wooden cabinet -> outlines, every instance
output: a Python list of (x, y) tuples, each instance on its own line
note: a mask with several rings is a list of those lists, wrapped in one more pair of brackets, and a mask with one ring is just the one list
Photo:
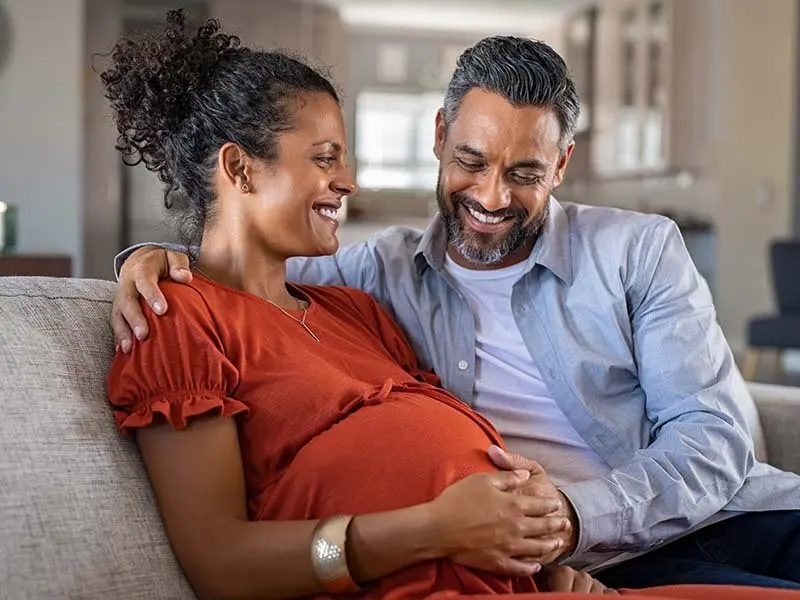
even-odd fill
[(670, 100), (671, 2), (667, 0), (618, 0), (605, 4), (599, 17), (595, 74), (598, 84), (598, 106), (600, 126), (594, 131), (592, 168), (595, 173), (606, 176), (626, 175), (634, 173), (663, 171), (670, 163), (668, 140), (670, 120)]
[(54, 255), (35, 255), (12, 254), (8, 255), (0, 255), (0, 276), (38, 276), (61, 277), (70, 277), (72, 268), (70, 256)]
[(579, 130), (580, 152), (586, 155), (578, 178), (612, 177), (664, 171), (670, 167), (671, 79), (673, 35), (672, 18), (673, 0), (608, 0), (600, 5), (574, 14), (566, 23), (565, 32), (567, 61), (574, 75), (581, 96), (583, 113)]

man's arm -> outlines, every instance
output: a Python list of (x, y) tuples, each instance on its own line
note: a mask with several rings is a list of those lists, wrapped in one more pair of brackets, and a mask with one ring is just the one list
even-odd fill
[[(121, 272), (123, 266), (128, 259), (138, 250), (144, 248), (159, 248), (169, 252), (178, 253), (187, 257), (187, 268), (188, 266), (188, 254), (186, 246), (182, 244), (163, 242), (143, 242), (131, 246), (118, 253), (114, 258), (114, 273), (118, 281), (120, 280)], [(170, 273), (164, 275), (164, 278), (170, 276)]]
[(755, 460), (752, 441), (737, 400), (748, 394), (718, 323), (709, 288), (697, 271), (673, 222), (660, 222), (653, 231), (646, 256), (638, 263), (638, 275), (629, 290), (634, 351), (640, 385), (646, 395), (646, 414), (652, 425), (650, 445), (636, 452), (628, 463), (613, 470), (605, 477), (568, 485), (562, 489), (578, 511), (580, 523), (576, 554), (588, 550), (637, 549), (654, 545), (699, 524), (721, 510), (739, 490)]
[[(333, 256), (307, 258), (292, 258), (287, 261), (287, 279), (302, 284), (315, 285), (345, 285), (358, 288), (371, 293), (375, 284), (376, 262), (367, 242), (362, 242), (343, 247)], [(116, 278), (120, 279), (122, 267), (132, 254), (141, 248), (158, 248), (183, 255), (188, 256), (187, 248), (184, 244), (145, 242), (128, 247), (114, 257), (114, 270)], [(170, 273), (161, 273), (161, 279), (169, 278)]]
[[(132, 348), (133, 337), (141, 341), (148, 337), (149, 328), (138, 299), (142, 296), (157, 315), (163, 315), (168, 309), (167, 302), (159, 287), (159, 282), (169, 278), (180, 283), (188, 283), (191, 279), (187, 249), (184, 245), (169, 243), (144, 243), (127, 248), (115, 257), (115, 273), (119, 282), (112, 309), (112, 324), (117, 345), (126, 353)], [(294, 258), (287, 261), (287, 278), (291, 281), (312, 285), (343, 285), (359, 288), (375, 296), (379, 296), (377, 263), (374, 253), (374, 247), (368, 241), (343, 247), (333, 256), (306, 258)]]

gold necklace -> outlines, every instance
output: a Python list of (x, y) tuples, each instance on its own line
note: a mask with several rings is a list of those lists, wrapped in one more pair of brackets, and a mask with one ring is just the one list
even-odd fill
[[(302, 304), (298, 298), (291, 296), (298, 303), (298, 309), (302, 307), (302, 315), (299, 319), (293, 315), (276, 303), (268, 299), (264, 299), (276, 308), (282, 313), (303, 327), (311, 336), (316, 342), (320, 343), (321, 341), (315, 333), (310, 328), (306, 323), (308, 308)], [(195, 265), (193, 268), (207, 278), (213, 281), (211, 277), (198, 267)]]
[[(308, 308), (303, 306), (303, 311), (302, 315), (299, 319), (287, 311), (277, 304), (269, 300), (266, 300), (285, 315), (293, 320), (302, 326), (311, 336), (316, 342), (320, 342), (320, 340), (317, 336), (309, 327), (306, 323), (306, 319)], [(300, 305), (300, 301), (296, 298), (292, 297), (298, 302), (298, 305)]]

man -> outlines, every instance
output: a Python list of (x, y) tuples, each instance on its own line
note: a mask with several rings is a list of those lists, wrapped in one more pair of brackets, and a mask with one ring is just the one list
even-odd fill
[[(560, 559), (573, 566), (592, 569), (610, 587), (636, 587), (683, 583), (731, 583), (800, 589), (800, 478), (755, 461), (752, 441), (739, 406), (750, 398), (717, 322), (709, 290), (692, 263), (675, 224), (665, 218), (605, 208), (560, 204), (550, 195), (562, 180), (574, 147), (573, 134), (579, 111), (578, 96), (563, 60), (546, 44), (513, 37), (492, 37), (480, 42), (462, 54), (436, 119), (435, 153), (440, 162), (437, 196), (440, 212), (425, 233), (396, 227), (380, 233), (367, 242), (343, 248), (333, 257), (299, 260), (291, 265), (290, 278), (306, 283), (354, 285), (376, 296), (406, 331), (422, 364), (437, 371), (446, 387), (492, 421), (518, 455), (492, 454), (502, 468), (530, 468), (524, 456), (535, 457), (550, 477), (538, 476), (530, 493), (548, 493), (554, 483), (573, 526), (562, 534), (565, 551)], [(183, 253), (151, 247), (137, 250), (123, 266), (114, 313), (115, 332), (124, 352), (131, 347), (130, 323), (141, 340), (148, 331), (137, 300), (140, 292), (159, 315), (168, 308), (156, 285), (159, 276), (187, 280), (189, 263)]]

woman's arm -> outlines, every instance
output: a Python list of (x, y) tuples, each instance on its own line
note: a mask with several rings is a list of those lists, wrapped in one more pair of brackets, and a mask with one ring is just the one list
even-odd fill
[[(214, 416), (194, 418), (186, 429), (176, 430), (164, 423), (137, 430), (137, 439), (175, 552), (199, 598), (288, 598), (322, 592), (311, 565), (311, 538), (318, 521), (248, 522), (244, 476), (235, 421)], [(500, 473), (474, 475), (450, 487), (436, 501), (404, 509), (355, 517), (351, 523), (347, 548), (348, 561), (353, 577), (362, 584), (416, 563), (467, 551), (482, 555), (486, 569), (517, 575), (532, 574), (538, 568), (517, 558), (548, 550), (525, 538), (531, 527), (540, 527), (541, 520), (529, 518), (555, 509), (547, 500), (533, 499), (513, 492), (524, 479), (523, 473)]]

